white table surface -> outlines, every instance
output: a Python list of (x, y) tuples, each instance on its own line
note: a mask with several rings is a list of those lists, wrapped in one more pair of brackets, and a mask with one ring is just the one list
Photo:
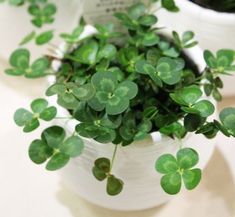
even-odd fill
[[(0, 164), (0, 217), (159, 217), (235, 217), (235, 188), (234, 184), (235, 172), (235, 140), (226, 139), (222, 136), (218, 136), (218, 143), (220, 146), (220, 150), (216, 150), (214, 156), (205, 170), (202, 182), (196, 190), (191, 192), (185, 192), (173, 198), (172, 201), (163, 206), (153, 209), (140, 212), (133, 212), (127, 213), (103, 209), (90, 204), (68, 190), (61, 182), (56, 172), (48, 172), (41, 166), (34, 165), (29, 159), (27, 155), (28, 146), (31, 140), (37, 138), (40, 134), (40, 129), (31, 134), (23, 134), (21, 129), (15, 125), (12, 118), (15, 110), (20, 107), (27, 107), (33, 98), (43, 97), (43, 91), (46, 86), (45, 80), (41, 79), (37, 80), (29, 80), (7, 76), (3, 73), (4, 63), (0, 63)], [(225, 105), (235, 104), (235, 100), (231, 98), (225, 101)]]

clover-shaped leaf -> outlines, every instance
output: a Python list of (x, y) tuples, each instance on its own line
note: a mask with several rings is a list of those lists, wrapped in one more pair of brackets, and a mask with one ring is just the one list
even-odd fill
[(74, 60), (75, 60), (79, 62), (84, 64), (91, 65), (95, 63), (96, 61), (97, 56), (99, 47), (98, 43), (94, 40), (91, 40), (90, 42), (83, 45), (76, 50), (74, 54)]
[(31, 22), (37, 27), (41, 27), (45, 24), (48, 24), (53, 23), (54, 20), (53, 16), (54, 16), (57, 10), (56, 5), (51, 3), (47, 3), (42, 5), (42, 6), (39, 4), (33, 3), (29, 6), (28, 11), (33, 17), (32, 21)]
[(187, 31), (183, 33), (182, 37), (181, 39), (177, 32), (173, 31), (173, 39), (175, 44), (178, 48), (179, 49), (189, 48), (193, 47), (199, 43), (197, 41), (193, 41), (194, 35), (195, 34), (191, 31)]
[(221, 111), (219, 116), (222, 123), (225, 128), (231, 135), (235, 137), (235, 108), (226, 108)]
[(77, 43), (79, 40), (79, 38), (83, 31), (84, 31), (84, 27), (85, 26), (81, 25), (77, 27), (72, 31), (72, 33), (71, 34), (63, 33), (60, 34), (60, 37), (64, 39), (67, 43), (72, 43), (70, 44)]
[(37, 99), (32, 102), (31, 105), (32, 112), (27, 110), (23, 108), (18, 109), (15, 113), (14, 115), (14, 119), (15, 123), (19, 126), (24, 127), (23, 130), (25, 132), (30, 132), (34, 130), (40, 125), (39, 120), (40, 119), (47, 121), (51, 121), (56, 115), (57, 114), (57, 110), (54, 106), (48, 107), (48, 102), (44, 99), (40, 99), (42, 98), (38, 99)]
[(5, 70), (6, 73), (10, 75), (17, 76), (23, 75), (27, 78), (36, 78), (41, 77), (46, 75), (46, 72), (50, 65), (50, 64), (49, 60), (45, 57), (40, 58), (35, 60), (30, 67), (30, 52), (26, 49), (20, 49), (22, 48), (15, 50), (11, 55), (10, 60), (10, 64), (13, 68)]
[(111, 163), (109, 159), (105, 158), (98, 158), (94, 163), (94, 165), (92, 169), (92, 172), (95, 178), (99, 181), (103, 181), (106, 179), (107, 179), (106, 190), (108, 195), (113, 196), (118, 194), (122, 191), (123, 187), (123, 182), (122, 180), (115, 177), (114, 175), (110, 174), (111, 170)]
[(92, 77), (91, 81), (96, 90), (96, 94), (94, 98), (89, 101), (88, 102), (89, 106), (95, 110), (97, 111), (101, 111), (104, 109), (106, 109), (107, 114), (112, 115), (116, 115), (121, 113), (126, 110), (129, 106), (129, 101), (135, 97), (137, 95), (138, 89), (137, 85), (133, 82), (129, 81), (125, 81), (118, 84), (117, 76), (114, 73), (110, 72), (96, 72)]
[(234, 61), (235, 57), (235, 54), (233, 50), (227, 50), (223, 49), (218, 51), (217, 50), (216, 57), (208, 50), (204, 51), (204, 58), (208, 67), (215, 70), (220, 73), (224, 73), (228, 71), (235, 71), (235, 65), (232, 65)]
[(95, 92), (93, 86), (90, 84), (86, 84), (79, 86), (78, 86), (74, 83), (70, 82), (65, 84), (59, 83), (57, 83), (51, 86), (47, 89), (46, 94), (48, 96), (56, 95), (58, 96), (57, 103), (63, 107), (67, 108), (68, 109), (75, 109), (79, 106), (79, 102), (82, 101), (87, 101), (92, 98)]
[(52, 171), (59, 169), (63, 167), (68, 163), (70, 159), (78, 156), (83, 152), (84, 146), (83, 142), (80, 137), (76, 136), (71, 136), (65, 140), (66, 134), (64, 129), (58, 126), (53, 126), (48, 128), (43, 131), (41, 136), (41, 140), (34, 140), (31, 144), (29, 148), (29, 156), (32, 161), (37, 164), (42, 164), (48, 160), (46, 165), (46, 169)]
[(156, 163), (155, 167), (158, 172), (165, 175), (161, 178), (161, 185), (164, 191), (169, 194), (173, 195), (178, 193), (181, 189), (182, 181), (183, 180), (185, 187), (189, 190), (191, 190), (195, 188), (199, 183), (201, 179), (201, 170), (196, 168), (196, 169), (193, 168), (198, 162), (199, 159), (196, 151), (190, 148), (182, 148), (184, 149), (180, 149), (177, 153), (176, 159), (173, 155), (169, 154), (165, 154), (159, 157)]
[(172, 85), (178, 83), (180, 80), (182, 72), (183, 67), (184, 69), (185, 64), (183, 60), (184, 59), (172, 59), (167, 57), (164, 57), (160, 58), (157, 65), (157, 69), (158, 75), (163, 82), (167, 84)]
[(198, 86), (193, 85), (191, 86), (185, 87), (177, 92), (170, 95), (173, 100), (179, 104), (186, 105), (191, 105), (195, 103), (199, 100), (203, 93), (202, 92)]
[(185, 87), (178, 91), (174, 93), (171, 93), (170, 96), (176, 103), (182, 106), (181, 109), (186, 112), (189, 113), (196, 114), (200, 114), (201, 117), (207, 117), (214, 113), (215, 109), (213, 104), (209, 101), (208, 100), (204, 100), (198, 101), (202, 95), (202, 92), (198, 86), (193, 85), (191, 86)]

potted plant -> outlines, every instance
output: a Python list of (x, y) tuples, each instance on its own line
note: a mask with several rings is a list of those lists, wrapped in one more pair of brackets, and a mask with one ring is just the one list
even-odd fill
[[(215, 52), (222, 47), (235, 49), (235, 40), (234, 42), (235, 33), (234, 29), (235, 17), (234, 9), (235, 1), (233, 0), (226, 0), (222, 1), (216, 0), (212, 1), (208, 0), (176, 0), (176, 3), (180, 9), (180, 12), (176, 14), (168, 14), (163, 11), (159, 11), (158, 15), (163, 24), (179, 32), (183, 32), (191, 28), (195, 33), (200, 44), (203, 49), (208, 49)], [(233, 88), (233, 84), (235, 80), (235, 76), (231, 77), (224, 77), (223, 79), (226, 83), (225, 87), (222, 92), (225, 95), (235, 95), (235, 89)]]
[[(219, 50), (215, 55), (208, 50), (204, 51), (204, 58), (193, 38), (194, 34), (189, 31), (180, 36), (174, 31), (171, 37), (161, 31), (156, 25), (158, 21), (157, 17), (149, 12), (148, 7), (142, 3), (136, 3), (129, 8), (127, 12), (119, 12), (114, 14), (127, 29), (126, 34), (116, 32), (112, 24), (102, 25), (98, 24), (94, 27), (80, 25), (70, 34), (64, 33), (60, 35), (66, 42), (64, 49), (57, 52), (61, 55), (53, 56), (46, 56), (30, 62), (30, 53), (28, 49), (20, 48), (13, 52), (10, 58), (11, 68), (6, 70), (6, 74), (34, 78), (50, 75), (50, 84), (46, 92), (48, 99), (40, 98), (32, 102), (29, 109), (21, 108), (16, 111), (14, 117), (15, 123), (27, 133), (32, 131), (39, 127), (41, 121), (54, 121), (54, 125), (43, 130), (41, 137), (33, 141), (29, 147), (29, 157), (36, 164), (46, 163), (46, 169), (50, 171), (61, 169), (62, 176), (72, 189), (88, 200), (103, 207), (122, 210), (134, 210), (150, 208), (167, 201), (171, 195), (177, 194), (183, 187), (189, 190), (194, 189), (199, 183), (201, 179), (201, 171), (211, 156), (213, 149), (213, 142), (207, 140), (215, 137), (219, 131), (228, 136), (235, 136), (235, 108), (226, 108), (220, 112), (219, 121), (212, 116), (215, 112), (215, 104), (211, 97), (220, 100), (219, 90), (223, 85), (219, 76), (234, 70), (234, 50)], [(176, 5), (170, 1), (162, 1), (162, 6), (171, 11), (177, 11)], [(201, 159), (198, 165), (200, 153)]]

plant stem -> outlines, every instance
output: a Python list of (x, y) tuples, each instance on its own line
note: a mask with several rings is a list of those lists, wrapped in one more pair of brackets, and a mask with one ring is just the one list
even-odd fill
[(111, 166), (110, 173), (112, 170), (115, 158), (117, 151), (117, 149), (118, 145), (115, 145), (115, 147), (112, 158), (111, 162)]
[(55, 117), (55, 119), (73, 119), (73, 117)]

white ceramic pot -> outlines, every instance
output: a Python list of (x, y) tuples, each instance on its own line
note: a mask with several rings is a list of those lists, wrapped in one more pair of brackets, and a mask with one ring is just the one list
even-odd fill
[[(114, 144), (102, 144), (90, 139), (84, 139), (85, 143), (85, 149), (82, 155), (76, 159), (72, 159), (68, 165), (60, 171), (61, 176), (66, 185), (74, 192), (90, 202), (103, 207), (116, 210), (128, 211), (137, 210), (141, 210), (157, 206), (168, 201), (172, 197), (165, 193), (160, 186), (161, 175), (155, 171), (155, 160), (161, 155), (167, 153), (175, 154), (179, 150), (180, 142), (164, 136), (162, 136), (158, 133), (153, 133), (148, 139), (134, 143), (126, 147), (119, 147), (117, 153), (113, 169), (113, 173), (124, 181), (125, 185), (123, 191), (120, 195), (112, 197), (106, 194), (105, 182), (100, 182), (95, 179), (92, 174), (92, 168), (96, 159), (102, 157), (112, 158), (114, 148)], [(204, 136), (191, 134), (187, 138), (182, 141), (184, 147), (191, 147), (198, 151), (200, 158), (200, 162), (198, 166), (203, 169), (209, 160), (213, 152), (214, 144), (214, 140), (207, 140)], [(195, 47), (186, 51), (186, 52), (198, 66), (201, 71), (205, 66), (201, 51), (199, 47)], [(75, 120), (64, 121), (59, 119), (55, 123), (67, 129), (68, 136), (73, 133), (75, 126), (79, 123)], [(58, 116), (64, 117), (69, 116), (68, 111), (60, 107), (58, 109)], [(84, 36), (94, 33), (94, 29), (90, 27), (86, 27)], [(56, 97), (50, 97), (49, 100), (51, 104), (56, 106)], [(49, 80), (50, 85), (55, 82), (54, 77)]]
[[(223, 48), (230, 49), (235, 49), (235, 13), (224, 13), (204, 8), (193, 3), (188, 0), (175, 0), (176, 4), (180, 9), (180, 13), (170, 13), (165, 10), (159, 10), (156, 15), (158, 16), (161, 24), (182, 33), (183, 32), (189, 30), (194, 31), (196, 35), (196, 39), (199, 41), (199, 45), (204, 49), (208, 49), (215, 52), (216, 51)], [(225, 87), (223, 90), (223, 95), (235, 95), (235, 85), (234, 87), (235, 80), (235, 76), (232, 77), (228, 76), (224, 76)]]
[[(12, 6), (7, 3), (0, 4), (0, 58), (6, 60), (9, 56), (13, 50), (17, 48), (22, 38), (31, 32), (35, 29), (37, 33), (39, 33), (46, 30), (53, 29), (55, 30), (55, 34), (56, 36), (51, 43), (54, 44), (59, 44), (60, 40), (58, 36), (57, 37), (58, 33), (70, 31), (76, 26), (78, 22), (81, 15), (82, 3), (84, 0), (52, 0), (50, 1), (56, 3), (57, 7), (57, 12), (55, 18), (54, 24), (45, 25), (42, 29), (38, 29), (33, 26), (30, 21), (32, 17), (27, 13), (27, 7), (25, 6), (18, 7)], [(48, 46), (35, 46), (34, 43), (30, 43), (29, 47), (33, 57), (37, 57), (43, 54), (48, 53)]]

